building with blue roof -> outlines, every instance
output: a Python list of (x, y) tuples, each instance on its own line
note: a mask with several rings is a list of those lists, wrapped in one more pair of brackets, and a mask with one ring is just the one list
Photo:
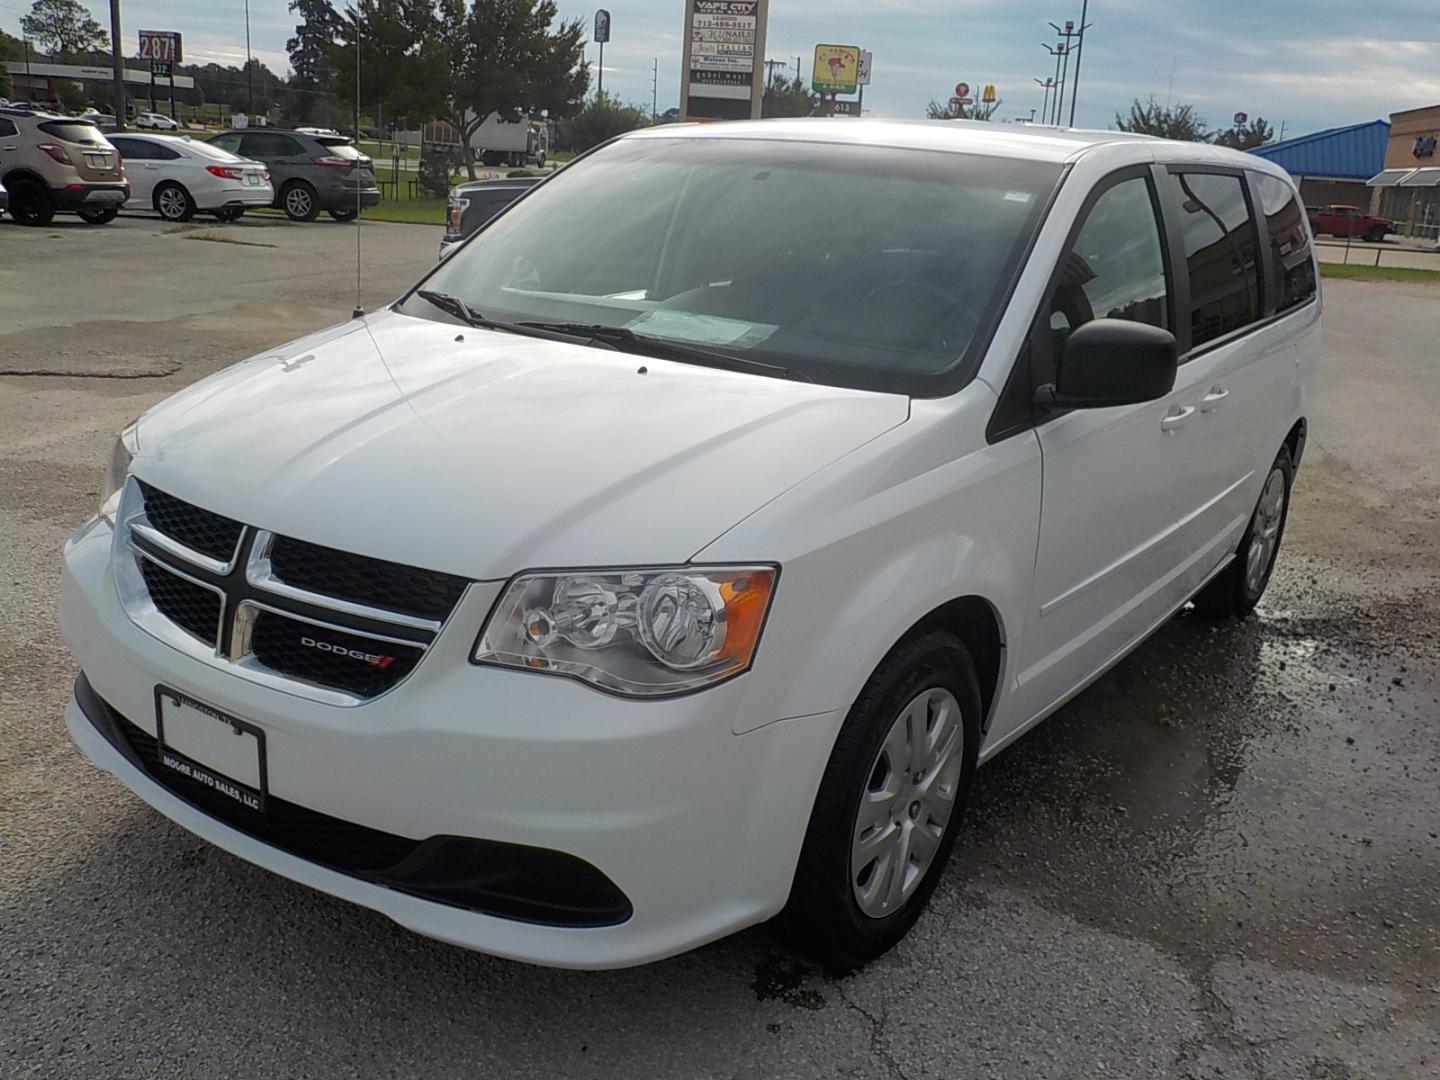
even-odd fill
[(1330, 129), (1254, 148), (1251, 152), (1283, 167), (1296, 180), (1306, 205), (1348, 204), (1368, 209), (1374, 196), (1365, 183), (1383, 170), (1392, 126), (1389, 120), (1376, 120)]

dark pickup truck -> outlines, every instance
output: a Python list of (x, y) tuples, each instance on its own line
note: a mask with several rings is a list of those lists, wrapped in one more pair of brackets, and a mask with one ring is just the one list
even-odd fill
[(1323, 207), (1306, 207), (1312, 232), (1317, 235), (1326, 234), (1342, 237), (1357, 237), (1372, 241), (1382, 241), (1393, 228), (1393, 221), (1366, 214), (1357, 207), (1348, 205), (1335, 204)]

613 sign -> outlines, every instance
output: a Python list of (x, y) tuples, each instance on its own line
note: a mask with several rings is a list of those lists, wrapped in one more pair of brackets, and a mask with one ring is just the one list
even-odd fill
[(181, 35), (177, 32), (142, 30), (138, 32), (139, 46), (138, 55), (140, 59), (170, 63), (182, 63)]

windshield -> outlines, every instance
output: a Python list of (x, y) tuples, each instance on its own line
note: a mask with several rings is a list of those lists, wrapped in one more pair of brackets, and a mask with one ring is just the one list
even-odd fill
[[(499, 217), (424, 282), (425, 289), (458, 297), (487, 320), (623, 327), (645, 337), (697, 345), (781, 367), (817, 382), (930, 396), (946, 391), (943, 376), (965, 366), (985, 340), (1061, 167), (1054, 164), (952, 153), (789, 141), (683, 137), (626, 139), (568, 167)], [(412, 295), (401, 310), (426, 317), (442, 318), (435, 307)]]

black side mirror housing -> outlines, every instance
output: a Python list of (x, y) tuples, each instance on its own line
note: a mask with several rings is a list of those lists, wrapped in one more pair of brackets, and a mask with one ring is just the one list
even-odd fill
[(1100, 408), (1142, 403), (1163, 397), (1173, 389), (1178, 361), (1176, 340), (1169, 331), (1129, 320), (1102, 318), (1083, 324), (1071, 333), (1057, 362), (1056, 382), (1037, 388), (1036, 403), (1051, 408)]

